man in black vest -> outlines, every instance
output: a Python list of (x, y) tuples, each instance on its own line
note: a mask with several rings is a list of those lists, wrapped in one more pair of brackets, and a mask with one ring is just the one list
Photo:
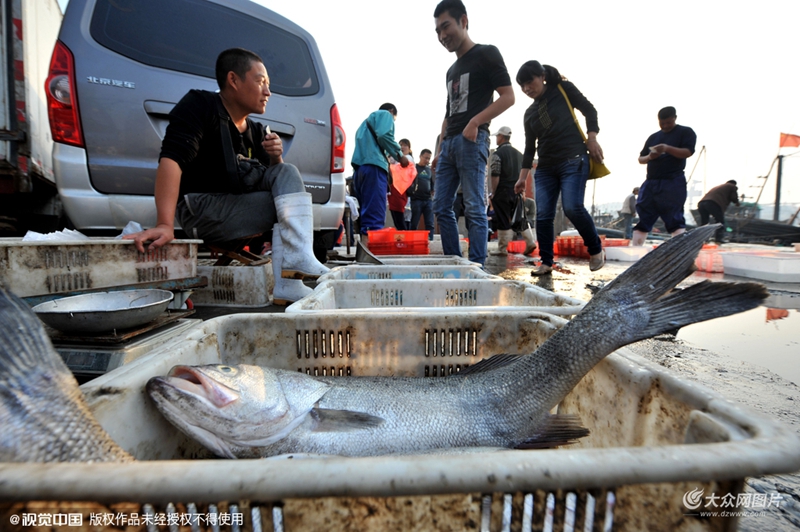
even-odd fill
[[(515, 205), (516, 197), (514, 186), (519, 176), (523, 155), (510, 144), (511, 130), (508, 126), (503, 126), (495, 133), (497, 148), (491, 158), (491, 192), (490, 197), (494, 213), (495, 226), (498, 231), (498, 249), (490, 254), (497, 255), (507, 255), (507, 246), (514, 236), (514, 231), (512, 227), (512, 217)], [(537, 247), (531, 230), (521, 231), (526, 242), (525, 255), (532, 253)]]

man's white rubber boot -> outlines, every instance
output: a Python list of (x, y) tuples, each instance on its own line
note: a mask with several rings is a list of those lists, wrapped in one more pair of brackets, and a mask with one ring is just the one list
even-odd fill
[(283, 279), (281, 273), (281, 266), (283, 259), (283, 245), (281, 239), (281, 233), (280, 224), (275, 224), (273, 228), (272, 249), (272, 262), (274, 278), (273, 299), (273, 304), (283, 306), (293, 303), (314, 292), (300, 280), (292, 279)]
[(497, 250), (491, 252), (491, 256), (492, 255), (504, 256), (508, 254), (507, 249), (509, 243), (512, 239), (514, 234), (513, 230), (498, 230), (498, 246)]
[(537, 247), (537, 243), (532, 229), (529, 227), (523, 231), (522, 235), (526, 243), (525, 251), (523, 251), (523, 255), (529, 256), (535, 251)]
[(315, 279), (330, 270), (317, 260), (313, 251), (313, 211), (310, 193), (302, 192), (282, 195), (275, 198), (275, 203), (277, 218), (280, 225), (281, 239), (283, 247), (283, 260), (281, 264), (281, 274), (283, 278), (296, 279), (310, 278)]

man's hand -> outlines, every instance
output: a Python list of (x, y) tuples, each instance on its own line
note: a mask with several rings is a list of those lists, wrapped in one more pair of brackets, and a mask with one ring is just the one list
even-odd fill
[(667, 152), (668, 145), (663, 143), (651, 147), (650, 150), (651, 150), (651, 154), (654, 152), (659, 155), (663, 154)]
[(283, 151), (282, 141), (278, 134), (269, 132), (265, 136), (262, 142), (262, 146), (268, 155), (270, 159), (271, 164), (278, 164), (283, 163), (282, 155)]
[(514, 191), (516, 195), (525, 191), (527, 181), (531, 173), (531, 169), (527, 168), (523, 168), (520, 172), (518, 179), (514, 186)]
[(472, 142), (476, 142), (478, 131), (478, 125), (473, 123), (472, 119), (467, 125), (462, 132), (463, 136)]
[(405, 156), (401, 156), (400, 159), (399, 164), (404, 168), (408, 167), (409, 163), (409, 159)]
[(144, 231), (123, 236), (122, 238), (126, 240), (134, 240), (134, 244), (139, 252), (145, 253), (144, 243), (147, 241), (152, 241), (150, 245), (147, 247), (147, 251), (152, 251), (165, 245), (174, 240), (174, 229), (172, 225), (160, 224), (158, 226)]

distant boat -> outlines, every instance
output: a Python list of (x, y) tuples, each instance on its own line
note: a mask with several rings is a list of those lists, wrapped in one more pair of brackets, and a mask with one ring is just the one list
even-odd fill
[[(793, 225), (796, 216), (788, 221), (782, 221), (766, 220), (758, 218), (759, 208), (755, 203), (743, 203), (739, 206), (731, 205), (725, 214), (726, 226), (731, 230), (728, 232), (731, 242), (746, 243), (765, 243), (788, 246), (800, 241), (800, 227)], [(698, 210), (694, 209), (690, 211), (698, 224), (700, 220), (700, 216)]]

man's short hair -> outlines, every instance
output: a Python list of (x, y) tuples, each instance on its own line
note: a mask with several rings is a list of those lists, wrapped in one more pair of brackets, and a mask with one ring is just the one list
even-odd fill
[(434, 18), (437, 18), (441, 15), (446, 12), (457, 21), (460, 21), (461, 17), (467, 14), (465, 6), (461, 0), (442, 0), (435, 9), (434, 14)]
[(391, 103), (383, 103), (379, 108), (379, 110), (385, 110), (389, 111), (392, 115), (396, 116), (398, 114), (397, 109), (395, 105)]
[(424, 156), (426, 153), (432, 155), (432, 151), (429, 149), (422, 149), (420, 153), (420, 157)]
[(676, 117), (676, 110), (673, 106), (669, 106), (661, 109), (658, 113), (658, 118), (661, 120), (669, 118)]
[(244, 79), (247, 72), (251, 69), (254, 62), (259, 62), (263, 64), (263, 60), (258, 55), (251, 51), (241, 48), (231, 48), (220, 53), (216, 61), (215, 74), (218, 85), (220, 89), (224, 89), (228, 72), (232, 71), (239, 77)]
[(735, 180), (728, 180), (727, 182), (728, 184), (737, 185), (737, 181)]

